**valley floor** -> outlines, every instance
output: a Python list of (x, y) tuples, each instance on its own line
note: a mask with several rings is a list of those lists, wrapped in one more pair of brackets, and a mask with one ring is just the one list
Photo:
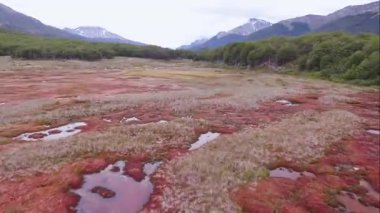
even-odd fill
[[(133, 212), (139, 210), (146, 212), (335, 212), (343, 211), (378, 212), (380, 207), (379, 158), (379, 115), (380, 103), (378, 90), (262, 72), (249, 72), (207, 63), (183, 60), (175, 61), (162, 61), (143, 59), (119, 58), (94, 62), (72, 61), (24, 61), (1, 57), (0, 62), (0, 212), (71, 212), (79, 210), (86, 212)], [(89, 193), (97, 194), (97, 207), (91, 205), (90, 197), (81, 197), (78, 192), (98, 171), (104, 180), (99, 180)], [(133, 186), (134, 193), (120, 199), (120, 195)], [(122, 175), (124, 181), (106, 183)], [(191, 145), (199, 139), (205, 141), (195, 144), (200, 146)], [(133, 211), (131, 206), (125, 206), (128, 202), (134, 204)], [(124, 183), (125, 177), (129, 180), (128, 184)]]

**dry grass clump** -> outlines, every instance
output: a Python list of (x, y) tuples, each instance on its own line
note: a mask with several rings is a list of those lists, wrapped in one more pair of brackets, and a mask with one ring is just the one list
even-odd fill
[(345, 95), (337, 94), (329, 94), (322, 96), (317, 100), (322, 104), (328, 106), (333, 106), (340, 103), (346, 103), (350, 102), (354, 100), (354, 98), (349, 97)]
[[(238, 86), (236, 85), (227, 85), (204, 91), (202, 90), (197, 91), (197, 95), (189, 96), (183, 99), (178, 99), (169, 103), (169, 106), (180, 116), (188, 116), (194, 109), (201, 110), (231, 108), (238, 110), (246, 110), (256, 108), (260, 102), (269, 100), (279, 96), (284, 96), (287, 94), (293, 93), (298, 90), (296, 86), (293, 88), (283, 88), (278, 85), (267, 85), (266, 83), (271, 81), (274, 79), (267, 79), (263, 78), (261, 83), (260, 81), (254, 84), (243, 84)], [(230, 96), (214, 98), (212, 99), (204, 99), (210, 96), (219, 94), (230, 94)]]
[(182, 71), (183, 70), (207, 68), (212, 68), (222, 67), (225, 65), (216, 65), (212, 63), (206, 62), (194, 62), (190, 60), (169, 60), (171, 61), (137, 58), (116, 57), (112, 59), (105, 59), (97, 61), (66, 60), (23, 60), (13, 59), (7, 56), (0, 56), (0, 71), (8, 71), (31, 70), (29, 69), (48, 71), (63, 70), (67, 71), (68, 69), (79, 70), (151, 70), (157, 68), (170, 68), (174, 67), (176, 68), (180, 67)]
[(35, 113), (39, 114), (43, 110), (44, 106), (55, 103), (53, 102), (55, 101), (44, 99), (34, 99), (36, 100), (23, 101), (25, 102), (15, 105), (16, 104), (8, 105), (9, 104), (4, 105), (0, 105), (0, 125), (8, 124), (13, 123), (15, 123), (11, 121), (16, 120), (23, 119), (24, 116), (32, 115)]
[(103, 132), (95, 132), (84, 133), (70, 138), (57, 141), (43, 142), (27, 143), (4, 150), (0, 156), (0, 179), (16, 175), (26, 175), (38, 171), (53, 170), (58, 168), (65, 163), (72, 162), (84, 156), (95, 156), (100, 153), (105, 152), (130, 153), (140, 153), (157, 151), (159, 147), (166, 145), (187, 145), (192, 143), (197, 137), (194, 132), (194, 128), (203, 125), (204, 121), (184, 118), (165, 123), (155, 123), (140, 125), (123, 126), (113, 127)]
[(73, 99), (76, 104), (74, 105), (69, 105), (48, 111), (48, 110), (43, 109), (55, 103), (51, 101), (39, 100), (19, 104), (17, 107), (13, 106), (3, 105), (0, 109), (0, 125), (19, 123), (26, 123), (40, 121), (47, 123), (63, 123), (85, 117), (105, 114), (117, 111), (127, 110), (145, 103), (154, 101), (154, 106), (159, 109), (163, 106), (164, 103), (169, 102), (191, 96), (201, 95), (201, 93), (196, 93), (188, 91), (175, 91), (173, 92), (147, 93), (137, 94), (115, 95), (111, 97), (101, 97), (97, 99), (91, 98), (79, 98)]
[(359, 125), (359, 117), (349, 112), (336, 110), (321, 113), (310, 111), (301, 112), (279, 122), (261, 129), (249, 129), (233, 135), (220, 137), (199, 150), (191, 153), (185, 157), (170, 163), (165, 167), (168, 172), (172, 187), (164, 192), (163, 205), (165, 209), (173, 208), (181, 212), (235, 212), (240, 209), (229, 199), (229, 191), (240, 184), (250, 181), (254, 181), (267, 174), (265, 166), (280, 159), (302, 163), (311, 161), (322, 156), (326, 146), (354, 133)]
[[(173, 100), (168, 104), (178, 116), (187, 116), (191, 115), (191, 112), (195, 110), (202, 110), (231, 108), (237, 111), (242, 110), (246, 110), (258, 107), (261, 102), (270, 100), (276, 97), (285, 96), (289, 94), (293, 94), (300, 91), (299, 86), (295, 81), (292, 88), (285, 88), (278, 84), (275, 77), (267, 74), (258, 74), (253, 82), (250, 75), (238, 78), (221, 79), (217, 81), (217, 85), (213, 86), (206, 86), (205, 88), (195, 89), (191, 90), (193, 94), (177, 99)], [(226, 96), (218, 97), (218, 94), (227, 94)], [(214, 98), (209, 98), (212, 96), (217, 96)]]

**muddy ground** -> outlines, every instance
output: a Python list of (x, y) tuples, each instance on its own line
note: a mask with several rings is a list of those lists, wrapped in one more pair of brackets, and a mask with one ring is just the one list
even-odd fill
[[(21, 61), (3, 57), (0, 66), (0, 212), (134, 212), (138, 211), (147, 212), (379, 212), (380, 203), (379, 163), (379, 121), (380, 99), (378, 90), (317, 80), (304, 79), (261, 70), (251, 71), (236, 69), (219, 65), (184, 60), (178, 61), (160, 61), (143, 59), (121, 58), (96, 62), (66, 61)], [(197, 146), (195, 150), (192, 145), (199, 139)]]

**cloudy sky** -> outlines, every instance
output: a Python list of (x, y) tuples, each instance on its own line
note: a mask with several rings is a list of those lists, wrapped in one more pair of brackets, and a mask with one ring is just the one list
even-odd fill
[(68, 27), (74, 28), (80, 26), (101, 26), (126, 38), (146, 43), (174, 48), (200, 38), (212, 36), (221, 31), (228, 30), (244, 23), (252, 17), (274, 22), (311, 13), (325, 15), (346, 6), (373, 2), (374, 0), (271, 0), (166, 0), (43, 0), (0, 0), (0, 2), (18, 11), (34, 17), (47, 24), (61, 28)]

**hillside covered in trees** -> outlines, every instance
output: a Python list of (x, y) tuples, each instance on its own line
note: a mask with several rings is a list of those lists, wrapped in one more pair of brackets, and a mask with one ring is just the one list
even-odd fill
[(312, 34), (293, 38), (277, 37), (267, 40), (254, 42), (234, 43), (221, 48), (202, 52), (198, 55), (197, 60), (203, 60), (217, 62), (223, 62), (229, 65), (253, 68), (264, 65), (290, 67), (294, 68), (296, 66), (299, 71), (311, 74), (321, 78), (338, 81), (347, 81), (358, 84), (369, 85), (380, 85), (379, 64), (380, 64), (379, 47), (379, 36), (367, 34), (363, 34), (355, 36), (343, 33), (324, 33), (322, 34)]
[(92, 60), (97, 60), (105, 58), (112, 58), (116, 56), (134, 57), (160, 59), (190, 58), (193, 57), (193, 53), (182, 50), (173, 50), (156, 46), (137, 46), (128, 44), (106, 43), (99, 43), (87, 42), (78, 40), (50, 38), (10, 32), (0, 31), (0, 56), (10, 55), (14, 58), (31, 59), (69, 59)]
[(298, 37), (275, 37), (267, 40), (252, 42), (234, 43), (221, 48), (195, 53), (183, 50), (175, 50), (153, 46), (136, 46), (127, 44), (95, 43), (76, 40), (47, 38), (23, 34), (0, 31), (0, 55), (9, 55), (14, 58), (31, 59), (66, 59), (97, 60), (105, 58), (112, 58), (117, 56), (162, 59), (168, 59), (187, 58), (215, 62), (222, 62), (228, 65), (253, 68), (265, 65), (285, 67), (321, 78), (337, 81), (347, 81), (353, 83), (365, 85), (380, 85), (379, 66), (380, 62), (379, 47), (379, 36), (370, 34), (351, 35), (343, 33), (324, 33), (314, 34)]

